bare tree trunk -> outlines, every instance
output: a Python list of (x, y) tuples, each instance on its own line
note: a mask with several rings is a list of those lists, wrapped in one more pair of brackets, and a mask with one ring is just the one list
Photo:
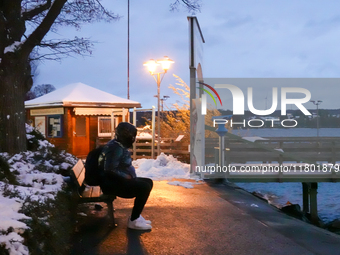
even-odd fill
[(0, 152), (7, 152), (11, 154), (17, 153), (26, 150), (26, 141), (25, 120), (26, 116), (25, 112), (24, 101), (25, 95), (32, 85), (32, 79), (30, 73), (30, 67), (28, 61), (23, 59), (17, 60), (15, 52), (10, 57), (2, 59), (0, 76), (0, 128)]
[[(31, 75), (31, 69), (29, 61), (29, 56), (34, 48), (41, 43), (42, 40), (53, 24), (60, 13), (67, 0), (55, 0), (51, 6), (51, 1), (47, 1), (46, 4), (38, 6), (31, 11), (23, 13), (21, 7), (22, 1), (18, 0), (13, 1), (0, 1), (0, 97), (0, 152), (7, 152), (11, 154), (26, 151), (25, 112), (24, 103), (25, 95), (31, 88), (33, 81)], [(28, 20), (41, 13), (46, 10), (49, 10), (36, 29), (23, 42), (21, 39), (26, 30), (25, 21)], [(21, 42), (21, 44), (14, 45), (15, 42)]]

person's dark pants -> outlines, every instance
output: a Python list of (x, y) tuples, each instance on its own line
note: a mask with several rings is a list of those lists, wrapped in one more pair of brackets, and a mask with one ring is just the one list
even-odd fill
[(134, 206), (132, 210), (131, 217), (131, 221), (135, 220), (140, 216), (147, 201), (150, 193), (153, 187), (153, 182), (151, 179), (138, 177), (134, 179), (125, 179), (118, 176), (114, 178), (106, 178), (101, 186), (101, 188), (104, 194), (113, 194), (119, 197), (126, 198), (134, 198), (135, 196)]

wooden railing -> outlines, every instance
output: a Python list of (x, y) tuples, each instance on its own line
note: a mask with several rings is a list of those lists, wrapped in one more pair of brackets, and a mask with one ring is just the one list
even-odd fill
[[(168, 155), (172, 155), (180, 161), (185, 163), (189, 163), (190, 159), (190, 154), (188, 150), (188, 145), (182, 142), (175, 141), (175, 138), (162, 138), (160, 146), (160, 152)], [(132, 158), (135, 159), (145, 158), (150, 159), (151, 157), (151, 152), (152, 144), (151, 139), (137, 139), (136, 144), (136, 157)], [(101, 138), (96, 140), (96, 145), (97, 147), (105, 144), (111, 139), (107, 138)], [(157, 141), (154, 145), (154, 154), (155, 152), (154, 158), (158, 157), (157, 150)], [(132, 154), (133, 156), (133, 150), (131, 150)]]
[[(225, 139), (225, 143), (226, 153), (225, 151), (226, 164), (233, 163), (244, 163), (252, 161), (263, 162), (271, 162), (276, 161), (280, 163), (287, 161), (302, 162), (312, 162), (323, 161), (333, 163), (340, 161), (340, 137), (262, 137), (267, 140), (257, 140), (253, 142), (227, 137)], [(211, 163), (215, 162), (215, 155), (219, 145), (218, 143), (218, 139), (207, 138), (205, 151), (206, 157), (206, 163)]]
[[(190, 159), (190, 154), (188, 150), (188, 145), (182, 142), (178, 142), (173, 138), (163, 138), (161, 139), (160, 148), (160, 152), (168, 155), (172, 155), (176, 158), (182, 162), (189, 163)], [(151, 158), (151, 149), (154, 145), (155, 159), (158, 156), (157, 151), (157, 142), (153, 145), (152, 146), (151, 140), (152, 139), (141, 139), (136, 141), (136, 157), (133, 159), (146, 158)]]

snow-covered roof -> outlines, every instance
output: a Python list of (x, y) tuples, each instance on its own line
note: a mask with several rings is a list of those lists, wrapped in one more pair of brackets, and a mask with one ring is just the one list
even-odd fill
[(25, 101), (25, 108), (49, 107), (54, 106), (78, 106), (85, 107), (89, 106), (94, 107), (123, 107), (128, 108), (137, 107), (141, 108), (141, 104), (138, 102), (116, 96), (93, 87), (87, 85), (82, 83), (73, 83), (42, 96), (31, 100)]

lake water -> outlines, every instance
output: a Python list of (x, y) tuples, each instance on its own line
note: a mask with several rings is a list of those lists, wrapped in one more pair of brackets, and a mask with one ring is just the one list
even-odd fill
[[(302, 209), (302, 183), (237, 183), (238, 186), (250, 192), (256, 191), (260, 193), (272, 204), (280, 207), (286, 204), (287, 202), (300, 204)], [(318, 210), (319, 216), (325, 223), (336, 219), (340, 219), (340, 183), (319, 183), (318, 188)], [(316, 137), (317, 133), (317, 129), (305, 128), (291, 128), (287, 129), (269, 128), (263, 129), (233, 130), (233, 134), (245, 137), (253, 136), (268, 137)], [(319, 136), (334, 137), (340, 137), (340, 128), (319, 128)], [(340, 162), (340, 158), (336, 161)]]

